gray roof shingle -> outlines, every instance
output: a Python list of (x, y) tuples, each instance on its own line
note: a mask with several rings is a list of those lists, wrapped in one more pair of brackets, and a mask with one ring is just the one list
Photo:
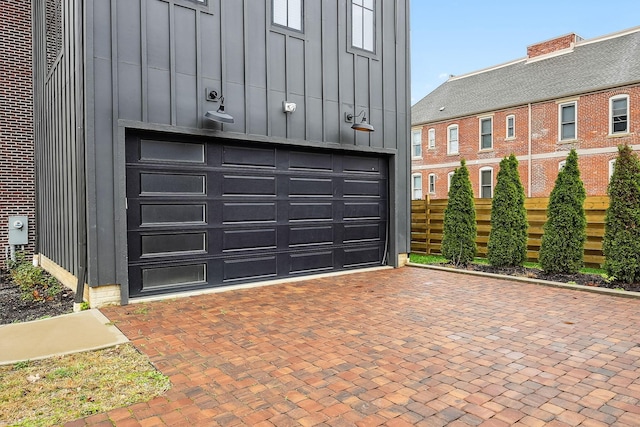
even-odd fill
[(607, 88), (631, 84), (640, 82), (640, 26), (615, 35), (581, 41), (575, 44), (573, 51), (561, 55), (538, 58), (529, 62), (525, 58), (491, 69), (449, 79), (418, 102), (412, 107), (411, 124), (417, 125), (487, 112), (552, 99), (556, 99)]

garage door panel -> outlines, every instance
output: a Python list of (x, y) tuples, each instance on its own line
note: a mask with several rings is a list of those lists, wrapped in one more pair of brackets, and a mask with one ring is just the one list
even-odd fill
[(250, 197), (271, 196), (276, 197), (276, 181), (275, 177), (225, 175), (222, 179), (222, 196), (245, 196)]
[(333, 190), (334, 186), (332, 180), (329, 178), (320, 179), (316, 178), (299, 178), (293, 177), (289, 179), (289, 196), (296, 197), (333, 197)]
[(206, 233), (202, 232), (196, 233), (160, 234), (141, 235), (141, 257), (162, 254), (166, 256), (177, 255), (181, 255), (185, 252), (196, 253), (206, 253)]
[(383, 226), (377, 223), (372, 224), (364, 224), (344, 225), (344, 243), (353, 243), (364, 242), (381, 241), (383, 240), (385, 231)]
[(238, 259), (231, 259), (223, 260), (223, 281), (226, 282), (253, 280), (263, 280), (269, 278), (273, 278), (277, 276), (277, 258), (274, 254), (273, 256), (258, 257), (254, 257)]
[(370, 266), (382, 259), (382, 251), (380, 246), (373, 246), (367, 247), (350, 248), (344, 249), (344, 267), (353, 267)]
[(272, 203), (223, 203), (222, 218), (223, 223), (228, 224), (248, 222), (276, 222), (276, 202)]
[(289, 234), (289, 247), (294, 248), (322, 245), (329, 245), (334, 243), (334, 233), (333, 226), (317, 226), (311, 227), (291, 227)]
[(182, 224), (186, 223), (193, 224), (202, 224), (206, 223), (206, 205), (203, 203), (195, 204), (140, 204), (140, 211), (141, 225), (160, 225)]
[(334, 252), (332, 251), (320, 251), (322, 252), (301, 253), (288, 255), (289, 273), (293, 274), (308, 273), (315, 273), (333, 270), (335, 265)]
[(165, 194), (169, 193), (190, 194), (205, 194), (206, 182), (206, 177), (202, 175), (172, 174), (152, 173), (140, 173), (140, 194)]
[(343, 172), (370, 173), (377, 174), (381, 172), (381, 163), (379, 159), (375, 157), (366, 157), (344, 156), (343, 163)]
[(140, 153), (139, 160), (146, 161), (164, 161), (168, 162), (201, 163), (205, 163), (205, 144), (201, 143), (189, 143), (170, 141), (146, 140), (141, 140), (140, 147)]
[(380, 219), (382, 215), (380, 211), (381, 205), (376, 202), (364, 202), (352, 203), (348, 202), (344, 204), (344, 219), (347, 220), (370, 219)]
[(161, 267), (141, 268), (142, 281), (145, 290), (151, 290), (172, 287), (187, 287), (199, 284), (203, 284), (207, 282), (206, 263), (197, 263), (199, 264), (180, 265)]
[(254, 250), (275, 249), (277, 244), (275, 227), (266, 229), (222, 230), (223, 239), (222, 251), (225, 252), (245, 250)]
[(333, 155), (329, 153), (298, 152), (294, 151), (289, 154), (289, 168), (293, 170), (322, 171), (329, 172), (333, 170)]
[(333, 203), (307, 202), (301, 202), (297, 203), (289, 203), (289, 220), (294, 222), (309, 221), (333, 221)]
[(227, 146), (223, 146), (222, 153), (222, 166), (243, 166), (257, 168), (274, 168), (276, 165), (276, 152), (275, 148), (257, 148), (249, 147)]
[(380, 187), (380, 182), (377, 180), (352, 180), (346, 179), (344, 182), (344, 188), (343, 193), (345, 197), (381, 197), (383, 193), (382, 189)]

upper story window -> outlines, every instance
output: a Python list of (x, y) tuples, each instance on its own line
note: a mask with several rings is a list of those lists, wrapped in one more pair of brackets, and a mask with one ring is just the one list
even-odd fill
[(422, 157), (422, 135), (421, 130), (413, 130), (412, 133), (412, 157), (417, 158)]
[(480, 169), (480, 198), (491, 198), (493, 189), (493, 168), (488, 167)]
[(429, 174), (428, 179), (428, 186), (429, 184), (428, 190), (430, 194), (435, 194), (436, 188), (435, 183), (436, 185), (436, 175), (434, 174)]
[(302, 31), (302, 23), (303, 11), (302, 0), (272, 0), (273, 23), (285, 27), (298, 31)]
[(422, 199), (422, 175), (420, 174), (415, 174), (413, 175), (412, 176), (412, 199), (417, 200)]
[(506, 119), (506, 139), (511, 139), (515, 138), (515, 115), (508, 115)]
[(447, 178), (447, 192), (449, 192), (451, 185), (452, 179), (455, 173), (455, 171), (452, 171), (448, 173)]
[(560, 124), (559, 129), (560, 141), (568, 140), (572, 140), (576, 139), (577, 135), (577, 129), (576, 116), (577, 108), (576, 102), (570, 102), (570, 103), (559, 104), (559, 119)]
[(447, 129), (447, 154), (458, 154), (459, 147), (458, 140), (458, 125), (450, 125)]
[(352, 0), (352, 45), (357, 48), (372, 52), (375, 52), (375, 0)]
[(616, 161), (615, 157), (614, 159), (609, 160), (608, 165), (608, 173), (609, 181), (611, 180), (612, 174), (613, 176)]
[(428, 148), (431, 149), (435, 148), (435, 130), (436, 129), (432, 128), (428, 130)]
[(623, 133), (629, 133), (628, 118), (628, 109), (629, 99), (628, 95), (619, 96), (610, 98), (610, 134)]
[(492, 118), (491, 117), (487, 118), (480, 118), (480, 150), (485, 150), (493, 148), (492, 131)]

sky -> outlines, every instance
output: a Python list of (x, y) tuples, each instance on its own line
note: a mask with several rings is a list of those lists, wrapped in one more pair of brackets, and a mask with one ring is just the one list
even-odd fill
[(591, 39), (634, 27), (640, 26), (640, 0), (465, 0), (411, 0), (411, 104), (413, 105), (445, 81), (451, 75), (460, 75), (525, 57), (527, 46), (573, 32), (585, 39)]

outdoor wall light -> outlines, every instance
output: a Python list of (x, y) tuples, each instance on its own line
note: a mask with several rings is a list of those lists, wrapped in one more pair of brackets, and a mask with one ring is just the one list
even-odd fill
[[(207, 111), (204, 117), (210, 120), (223, 123), (234, 123), (234, 118), (230, 115), (225, 112), (224, 103), (224, 98), (223, 96), (219, 98), (220, 100), (220, 104), (219, 108), (215, 111)], [(210, 94), (211, 99), (207, 100), (213, 100), (217, 99), (217, 94), (215, 91), (211, 91)]]
[[(357, 131), (367, 132), (371, 132), (375, 131), (374, 127), (367, 122), (365, 110), (362, 110), (359, 114), (355, 116), (351, 113), (346, 113), (345, 117), (345, 121), (354, 124), (350, 127)], [(362, 115), (362, 119), (360, 123), (356, 123), (356, 119)]]

